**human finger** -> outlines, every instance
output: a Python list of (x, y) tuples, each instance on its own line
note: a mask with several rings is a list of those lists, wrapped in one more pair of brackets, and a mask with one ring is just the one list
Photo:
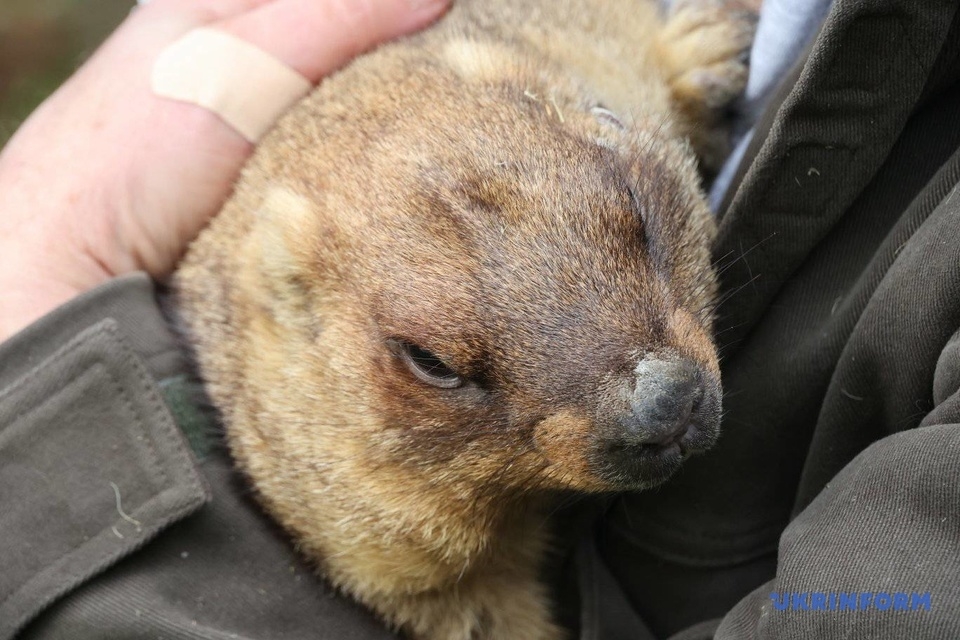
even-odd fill
[(212, 26), (241, 38), (274, 56), (314, 83), (341, 66), (358, 54), (385, 40), (400, 36), (420, 28), (439, 17), (449, 5), (449, 0), (276, 0), (251, 11), (228, 18)]

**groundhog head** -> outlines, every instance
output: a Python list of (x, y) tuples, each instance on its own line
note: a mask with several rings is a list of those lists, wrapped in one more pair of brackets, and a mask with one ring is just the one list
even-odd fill
[(543, 74), (518, 71), (507, 79), (477, 81), (413, 51), (408, 59), (358, 63), (332, 79), (284, 119), (259, 149), (225, 210), (194, 246), (178, 274), (181, 302), (212, 397), (223, 411), (233, 449), (270, 509), (310, 547), (330, 555), (323, 528), (365, 536), (372, 527), (384, 548), (397, 537), (439, 537), (446, 550), (455, 534), (438, 531), (452, 514), (489, 514), (488, 507), (541, 488), (604, 491), (652, 487), (668, 478), (688, 454), (708, 448), (717, 438), (720, 407), (718, 362), (710, 336), (714, 280), (707, 251), (712, 229), (690, 151), (671, 135), (670, 118), (615, 114), (582, 88)]

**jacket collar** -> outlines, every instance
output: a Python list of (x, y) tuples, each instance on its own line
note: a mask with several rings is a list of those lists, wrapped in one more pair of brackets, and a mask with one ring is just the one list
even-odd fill
[(874, 176), (917, 104), (948, 34), (957, 5), (949, 0), (837, 0), (807, 58), (796, 70), (760, 121), (742, 165), (740, 183), (733, 186), (720, 225), (715, 252), (724, 295), (718, 311), (718, 334), (722, 352), (727, 357), (753, 328), (784, 283), (837, 222)]

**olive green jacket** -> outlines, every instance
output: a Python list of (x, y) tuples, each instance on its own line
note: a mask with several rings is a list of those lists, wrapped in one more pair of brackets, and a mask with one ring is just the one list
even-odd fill
[[(679, 475), (659, 490), (619, 498), (577, 546), (560, 612), (587, 640), (658, 637), (735, 639), (960, 638), (960, 272), (960, 22), (955, 1), (933, 0), (839, 0), (809, 54), (763, 121), (722, 217), (717, 255), (725, 291), (718, 319), (725, 387), (724, 435), (715, 451), (690, 461)], [(0, 346), (0, 638), (338, 639), (391, 637), (370, 615), (329, 590), (297, 557), (284, 535), (257, 510), (247, 486), (232, 471), (212, 414), (187, 381), (188, 364), (158, 311), (151, 282), (132, 275), (78, 298)], [(773, 593), (816, 607), (811, 593), (835, 603), (837, 594), (929, 594), (928, 606), (913, 611), (867, 605), (863, 610), (798, 610)]]

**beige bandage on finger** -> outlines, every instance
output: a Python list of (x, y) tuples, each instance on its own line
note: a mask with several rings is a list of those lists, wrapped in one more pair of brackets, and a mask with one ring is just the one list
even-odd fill
[(186, 34), (162, 51), (155, 63), (152, 75), (152, 89), (157, 95), (202, 106), (218, 115), (251, 142), (256, 142), (267, 132), (282, 113), (311, 90), (312, 84), (297, 72), (255, 46), (232, 35), (210, 28), (198, 28)]

